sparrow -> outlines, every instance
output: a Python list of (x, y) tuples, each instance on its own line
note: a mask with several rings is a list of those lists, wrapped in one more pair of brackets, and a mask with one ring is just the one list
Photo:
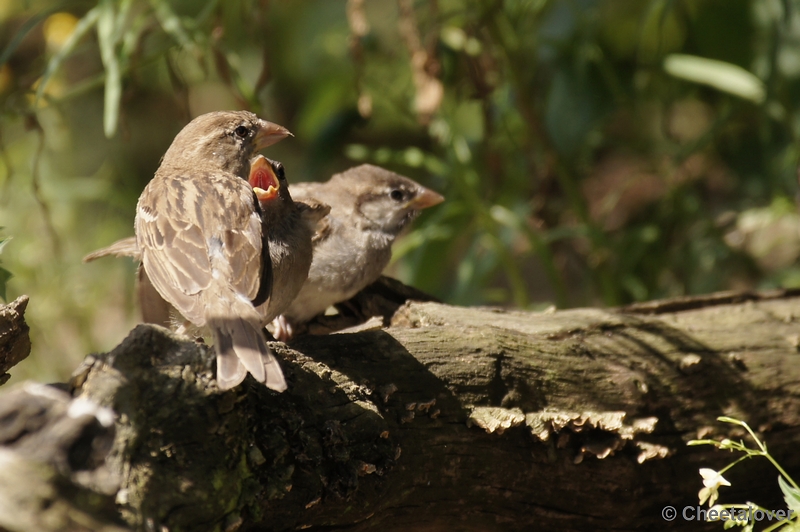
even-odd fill
[[(268, 159), (262, 155), (258, 155), (251, 160), (248, 181), (262, 207), (262, 222), (266, 229), (273, 280), (271, 298), (257, 309), (265, 323), (270, 322), (285, 309), (298, 293), (308, 275), (312, 254), (312, 236), (318, 229), (318, 224), (331, 211), (329, 206), (311, 198), (303, 202), (296, 202), (292, 200), (286, 178), (284, 166), (279, 162)], [(153, 287), (140, 263), (137, 273), (137, 291), (142, 311), (143, 321), (169, 327), (174, 323), (174, 310)], [(106, 256), (129, 257), (141, 262), (141, 255), (135, 237), (128, 237), (87, 255), (82, 261), (89, 262)]]
[(300, 183), (289, 186), (290, 192), (297, 201), (316, 200), (330, 205), (330, 213), (320, 221), (313, 237), (313, 259), (306, 281), (293, 301), (273, 323), (274, 334), (277, 339), (285, 341), (291, 338), (297, 325), (308, 321), (332, 305), (349, 299), (366, 286), (377, 280), (391, 259), (391, 247), (396, 238), (405, 230), (421, 210), (442, 203), (444, 197), (408, 178), (374, 165), (364, 164), (334, 175), (326, 183)]
[[(265, 323), (270, 322), (285, 310), (299, 292), (307, 277), (312, 261), (312, 236), (317, 228), (317, 224), (330, 212), (330, 207), (310, 197), (304, 202), (293, 202), (282, 163), (259, 156), (252, 161), (249, 177), (249, 182), (262, 205), (271, 205), (263, 210), (263, 221), (266, 228), (273, 279), (272, 294), (268, 301), (257, 308)], [(268, 187), (275, 181), (280, 187), (275, 191)]]
[(209, 328), (213, 335), (217, 361), (217, 385), (222, 390), (233, 388), (242, 382), (248, 372), (258, 381), (277, 391), (286, 390), (286, 384), (280, 367), (268, 348), (262, 332), (264, 322), (256, 307), (268, 303), (272, 290), (273, 273), (268, 248), (266, 219), (273, 220), (266, 212), (281, 208), (279, 199), (280, 182), (273, 179), (261, 183), (268, 188), (253, 189), (248, 181), (251, 159), (254, 153), (289, 135), (288, 130), (245, 111), (227, 111), (204, 114), (194, 119), (178, 134), (165, 154), (153, 179), (147, 184), (138, 201), (135, 219), (136, 244), (141, 256), (142, 276), (146, 276), (154, 291), (187, 320), (178, 332), (184, 332), (189, 325)]

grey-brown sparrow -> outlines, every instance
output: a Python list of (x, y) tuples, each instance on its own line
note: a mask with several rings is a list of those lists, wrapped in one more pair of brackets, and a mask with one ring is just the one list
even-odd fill
[(301, 183), (290, 186), (291, 195), (298, 201), (316, 200), (330, 205), (330, 213), (321, 220), (319, 229), (315, 234), (313, 259), (308, 277), (299, 293), (289, 307), (273, 322), (276, 338), (283, 340), (291, 338), (295, 324), (306, 322), (332, 305), (347, 300), (378, 278), (391, 259), (391, 246), (395, 240), (418, 214), (421, 210), (441, 203), (445, 198), (408, 178), (374, 165), (364, 164), (334, 175), (326, 183)]

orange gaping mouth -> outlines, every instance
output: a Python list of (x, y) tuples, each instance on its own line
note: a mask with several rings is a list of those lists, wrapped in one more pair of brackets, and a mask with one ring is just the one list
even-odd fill
[(269, 201), (277, 196), (280, 186), (278, 179), (274, 172), (268, 159), (262, 155), (257, 155), (251, 162), (250, 174), (248, 180), (259, 202)]

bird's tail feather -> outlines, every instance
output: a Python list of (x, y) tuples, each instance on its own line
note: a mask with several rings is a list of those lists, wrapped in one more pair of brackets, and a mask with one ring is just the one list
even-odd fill
[(215, 346), (217, 354), (217, 385), (222, 390), (227, 390), (235, 387), (243, 381), (247, 373), (246, 369), (233, 350), (232, 337), (224, 333), (219, 329), (214, 329), (215, 339)]
[(264, 383), (267, 387), (280, 392), (285, 390), (287, 386), (278, 362), (270, 352), (260, 330), (246, 320), (238, 317), (230, 318), (216, 318), (209, 320), (209, 326), (214, 331), (217, 356), (217, 381), (220, 389), (225, 390), (235, 387), (243, 381), (248, 371), (258, 381)]
[(83, 258), (83, 262), (87, 263), (106, 256), (126, 257), (130, 257), (136, 260), (141, 260), (141, 253), (137, 244), (136, 237), (128, 237), (117, 241), (106, 247), (95, 251), (87, 255)]

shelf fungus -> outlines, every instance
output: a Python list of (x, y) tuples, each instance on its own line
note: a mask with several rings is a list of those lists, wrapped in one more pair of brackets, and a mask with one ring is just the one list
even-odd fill
[(578, 464), (588, 455), (592, 455), (599, 459), (607, 458), (631, 443), (638, 451), (637, 460), (640, 464), (651, 458), (664, 458), (670, 454), (670, 450), (663, 446), (637, 440), (637, 435), (653, 433), (658, 419), (653, 417), (635, 419), (631, 424), (625, 423), (626, 413), (619, 411), (600, 412), (590, 411), (579, 412), (559, 411), (543, 411), (525, 414), (520, 408), (482, 407), (474, 407), (467, 421), (468, 427), (476, 426), (483, 429), (488, 433), (502, 434), (505, 430), (518, 426), (525, 425), (535, 439), (545, 443), (556, 435), (556, 448), (574, 447), (578, 450), (574, 460)]
[(621, 411), (598, 412), (594, 411), (575, 412), (561, 411), (542, 411), (525, 415), (525, 423), (533, 436), (543, 442), (547, 441), (554, 435), (559, 435), (557, 447), (562, 448), (569, 446), (570, 434), (577, 436), (581, 432), (579, 451), (575, 458), (575, 463), (580, 463), (588, 455), (592, 455), (599, 459), (605, 458), (624, 448), (630, 441), (639, 451), (636, 460), (640, 463), (652, 458), (664, 458), (670, 454), (670, 450), (662, 446), (637, 440), (637, 435), (652, 434), (658, 421), (656, 417), (650, 417), (635, 419), (630, 424), (626, 423), (626, 413)]
[(526, 417), (522, 410), (518, 408), (509, 409), (500, 407), (484, 407), (474, 407), (467, 420), (467, 427), (476, 426), (482, 428), (488, 433), (496, 433), (501, 434), (509, 428), (522, 425), (525, 421)]

